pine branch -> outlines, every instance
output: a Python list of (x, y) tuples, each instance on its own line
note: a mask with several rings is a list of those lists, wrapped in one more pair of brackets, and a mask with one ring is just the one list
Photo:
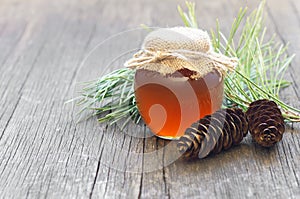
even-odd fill
[[(239, 64), (235, 72), (229, 73), (225, 79), (225, 98), (223, 107), (228, 108), (237, 106), (245, 110), (252, 101), (264, 98), (273, 100), (278, 103), (283, 111), (284, 118), (290, 121), (300, 121), (300, 110), (290, 106), (280, 100), (279, 95), (280, 90), (292, 84), (284, 79), (284, 74), (292, 61), (294, 55), (288, 55), (286, 51), (288, 47), (281, 44), (275, 40), (275, 36), (266, 41), (265, 37), (267, 29), (263, 25), (263, 13), (265, 1), (262, 1), (256, 10), (246, 17), (247, 8), (240, 9), (235, 20), (234, 20), (228, 37), (225, 36), (220, 29), (218, 19), (215, 31), (211, 31), (212, 44), (216, 52), (219, 52), (229, 56), (233, 56), (239, 58)], [(141, 117), (137, 108), (135, 100), (133, 82), (135, 71), (127, 68), (123, 68), (114, 71), (104, 76), (93, 82), (89, 82), (76, 99), (78, 106), (82, 107), (79, 114), (85, 111), (94, 111), (90, 116), (98, 116), (100, 122), (110, 122), (111, 125), (124, 118), (123, 127), (131, 120), (135, 122), (139, 122)], [(195, 3), (185, 2), (189, 12), (184, 12), (182, 8), (178, 5), (178, 11), (184, 23), (187, 27), (198, 28), (197, 21), (195, 15)], [(245, 22), (243, 26), (241, 22)]]

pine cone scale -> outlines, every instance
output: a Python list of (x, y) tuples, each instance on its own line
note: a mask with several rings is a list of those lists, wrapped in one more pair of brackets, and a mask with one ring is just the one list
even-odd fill
[(240, 143), (240, 142), (243, 138), (243, 134), (239, 134), (238, 131), (239, 133), (242, 129), (242, 123), (238, 116), (237, 116), (234, 114), (232, 114), (233, 121), (231, 122), (233, 125), (233, 126), (237, 127), (236, 131), (234, 132), (233, 141), (235, 145)]

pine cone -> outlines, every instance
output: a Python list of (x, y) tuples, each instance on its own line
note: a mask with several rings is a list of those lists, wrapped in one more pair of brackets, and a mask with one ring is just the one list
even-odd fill
[(193, 157), (204, 158), (210, 154), (214, 154), (218, 153), (223, 149), (225, 150), (229, 148), (233, 145), (239, 144), (246, 135), (248, 130), (248, 124), (247, 119), (245, 114), (242, 110), (237, 108), (231, 109), (222, 109), (217, 111), (211, 115), (208, 115), (198, 121), (194, 123), (188, 128), (183, 136), (178, 140), (177, 147), (180, 153), (182, 153), (184, 157)]
[(252, 136), (255, 141), (260, 145), (266, 147), (270, 147), (280, 141), (285, 130), (284, 123), (284, 119), (282, 115), (280, 110), (277, 105), (274, 101), (270, 101), (266, 99), (258, 100), (251, 103), (246, 113), (249, 123), (249, 129)]

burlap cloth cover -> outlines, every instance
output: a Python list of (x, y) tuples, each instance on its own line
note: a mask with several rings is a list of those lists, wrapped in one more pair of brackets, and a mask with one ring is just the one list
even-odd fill
[(152, 71), (156, 71), (164, 75), (172, 74), (181, 69), (187, 69), (193, 72), (190, 78), (192, 79), (196, 79), (203, 76), (211, 71), (216, 70), (223, 75), (225, 74), (227, 70), (233, 70), (237, 64), (237, 59), (228, 57), (213, 51), (210, 39), (206, 31), (198, 29), (183, 27), (175, 27), (171, 28), (163, 28), (153, 31), (147, 35), (143, 42), (142, 49), (134, 55), (132, 59), (128, 60), (125, 64), (126, 67), (137, 69), (146, 69)]

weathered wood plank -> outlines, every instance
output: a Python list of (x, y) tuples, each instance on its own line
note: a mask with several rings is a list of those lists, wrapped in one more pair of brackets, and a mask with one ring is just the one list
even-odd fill
[[(74, 173), (79, 172), (83, 180), (90, 175), (93, 180), (94, 170), (91, 175), (89, 168), (97, 165), (97, 161), (93, 160), (87, 167), (80, 166), (86, 164), (85, 159), (88, 163), (88, 158), (81, 155), (80, 151), (75, 153), (75, 148), (81, 146), (78, 141), (74, 129), (74, 125), (68, 112), (63, 106), (68, 94), (73, 75), (80, 60), (74, 60), (74, 57), (82, 58), (86, 43), (81, 43), (88, 36), (93, 24), (89, 23), (85, 23), (85, 28), (80, 32), (77, 22), (72, 22), (73, 19), (69, 17), (63, 20), (58, 16), (54, 17), (48, 14), (48, 19), (42, 18), (39, 22), (29, 34), (25, 41), (25, 46), (21, 55), (23, 60), (15, 67), (16, 80), (10, 82), (17, 84), (14, 90), (13, 84), (8, 86), (15, 92), (23, 95), (20, 98), (19, 106), (16, 106), (15, 113), (5, 131), (1, 141), (4, 145), (1, 155), (1, 186), (5, 191), (4, 196), (11, 196), (17, 194), (22, 197), (26, 196), (33, 197), (46, 196), (47, 194), (54, 196), (62, 195), (53, 190), (70, 190), (76, 183), (69, 183), (70, 181), (75, 182)], [(92, 181), (81, 188), (81, 194), (92, 185)], [(26, 68), (30, 68), (30, 73), (26, 75)], [(22, 80), (24, 73), (27, 80)], [(23, 86), (22, 90), (17, 88)], [(44, 46), (41, 50), (39, 46)], [(61, 121), (62, 116), (65, 120)], [(72, 195), (76, 194), (75, 190)], [(65, 56), (60, 56), (65, 53)], [(70, 158), (75, 157), (81, 158)]]
[[(177, 158), (173, 143), (155, 137), (139, 138), (151, 135), (144, 126), (130, 127), (122, 133), (118, 126), (99, 125), (95, 118), (75, 125), (74, 111), (72, 106), (63, 103), (72, 97), (79, 81), (84, 81), (97, 77), (114, 58), (124, 52), (138, 47), (143, 38), (144, 32), (130, 33), (114, 38), (112, 43), (104, 43), (90, 56), (85, 64), (81, 65), (88, 52), (109, 36), (131, 28), (138, 27), (140, 23), (156, 26), (173, 26), (182, 24), (176, 10), (177, 4), (185, 5), (183, 1), (142, 1), (134, 0), (129, 3), (121, 1), (52, 1), (40, 1), (32, 0), (27, 2), (15, 1), (3, 1), (0, 7), (0, 92), (2, 97), (0, 101), (0, 193), (1, 197), (56, 198), (185, 198), (189, 197), (210, 198), (254, 197), (259, 198), (295, 198), (300, 195), (299, 182), (300, 173), (299, 162), (299, 125), (295, 125), (295, 129), (288, 128), (284, 140), (272, 149), (263, 149), (255, 145), (249, 135), (241, 145), (218, 155), (196, 161), (185, 161), (180, 159), (172, 163)], [(283, 41), (291, 41), (290, 52), (299, 54), (299, 3), (295, 0), (284, 2), (273, 0), (268, 2), (267, 19), (268, 27), (279, 35)], [(219, 18), (222, 30), (228, 31), (232, 21), (240, 6), (248, 5), (250, 10), (257, 5), (258, 1), (247, 2), (234, 0), (222, 1), (213, 0), (197, 2), (197, 15), (202, 28), (209, 29), (215, 26), (215, 18)], [(300, 106), (297, 97), (299, 81), (297, 77), (300, 60), (296, 57), (287, 76), (296, 84), (281, 93), (286, 101), (298, 107)], [(121, 65), (128, 54), (110, 65)]]

